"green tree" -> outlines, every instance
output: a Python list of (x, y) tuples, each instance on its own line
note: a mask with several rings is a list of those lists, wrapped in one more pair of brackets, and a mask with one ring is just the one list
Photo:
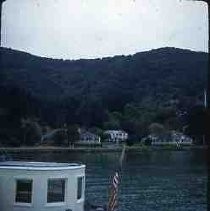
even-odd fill
[(77, 125), (69, 125), (67, 128), (67, 134), (68, 146), (73, 145), (74, 145), (75, 142), (79, 140), (79, 136), (78, 127)]
[(108, 112), (108, 121), (104, 122), (103, 127), (105, 130), (114, 129), (120, 129), (120, 122), (121, 114), (118, 112)]
[(207, 127), (206, 125), (207, 121), (207, 113), (204, 107), (200, 106), (194, 106), (189, 113), (188, 120), (188, 125), (185, 132), (189, 135), (194, 139), (196, 144), (202, 144), (203, 140), (202, 140), (204, 135), (205, 135)]
[(23, 117), (21, 120), (22, 138), (23, 139), (22, 144), (25, 145), (34, 145), (36, 143), (40, 143), (41, 139), (41, 137), (42, 133), (41, 128), (37, 121), (37, 120), (29, 118), (24, 119)]
[(64, 142), (65, 138), (65, 134), (63, 130), (58, 130), (60, 131), (57, 131), (53, 137), (54, 144), (57, 146), (61, 146), (65, 144), (65, 140)]
[(165, 134), (166, 133), (166, 129), (165, 128), (162, 124), (158, 123), (153, 123), (149, 126), (149, 130), (151, 134), (157, 136), (161, 136)]

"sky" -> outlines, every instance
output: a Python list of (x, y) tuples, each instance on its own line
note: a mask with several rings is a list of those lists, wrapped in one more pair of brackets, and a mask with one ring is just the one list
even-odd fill
[(206, 3), (187, 0), (8, 0), (3, 4), (2, 19), (2, 46), (28, 52), (32, 54), (46, 57), (68, 59), (93, 58), (98, 58), (116, 55), (128, 55), (148, 50), (167, 46), (208, 52), (208, 11)]

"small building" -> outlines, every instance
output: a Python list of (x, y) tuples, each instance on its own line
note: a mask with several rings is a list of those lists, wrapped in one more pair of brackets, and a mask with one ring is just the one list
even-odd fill
[(97, 135), (88, 131), (84, 131), (80, 133), (80, 142), (85, 142), (100, 143), (101, 141), (101, 140), (100, 136)]
[(34, 162), (8, 161), (0, 162), (0, 210), (3, 211), (70, 211), (84, 211), (85, 189), (85, 165), (73, 163), (56, 163)]
[(188, 136), (180, 132), (172, 131), (171, 134), (171, 140), (174, 142), (181, 144), (192, 144), (193, 142), (192, 138), (191, 138)]
[(127, 140), (128, 138), (128, 133), (124, 132), (126, 131), (120, 130), (108, 130), (103, 133), (109, 136), (108, 141), (111, 142), (119, 143)]
[(141, 140), (142, 142), (146, 143), (150, 143), (152, 145), (166, 145), (171, 144), (191, 145), (193, 142), (191, 138), (187, 136), (182, 133), (175, 131), (170, 131), (172, 132), (159, 136), (151, 135), (151, 134)]

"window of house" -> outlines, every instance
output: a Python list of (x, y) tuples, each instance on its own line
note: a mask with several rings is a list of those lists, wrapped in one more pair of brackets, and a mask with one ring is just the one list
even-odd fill
[(20, 203), (31, 203), (32, 201), (32, 180), (30, 179), (19, 179), (17, 180), (16, 181), (16, 193), (15, 202)]
[(47, 203), (53, 203), (60, 202), (64, 202), (65, 196), (65, 179), (49, 179), (48, 181), (47, 198)]
[(77, 198), (78, 200), (82, 198), (83, 194), (83, 192), (84, 186), (83, 188), (84, 184), (83, 186), (84, 182), (84, 177), (82, 176), (83, 177), (78, 177), (77, 180), (77, 185), (78, 183), (77, 188)]

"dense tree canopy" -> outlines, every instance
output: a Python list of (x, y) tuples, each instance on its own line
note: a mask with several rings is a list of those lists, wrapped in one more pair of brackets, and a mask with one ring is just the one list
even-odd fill
[(19, 131), (21, 118), (36, 118), (55, 128), (67, 124), (68, 126), (76, 124), (87, 128), (94, 127), (104, 129), (124, 129), (137, 139), (145, 135), (149, 132), (149, 126), (153, 123), (161, 124), (166, 130), (180, 130), (188, 122), (183, 120), (182, 112), (189, 112), (194, 106), (202, 104), (203, 98), (203, 89), (206, 87), (208, 58), (206, 53), (196, 52), (173, 48), (162, 48), (146, 52), (138, 53), (132, 56), (118, 56), (100, 59), (79, 60), (73, 61), (44, 58), (33, 56), (29, 54), (9, 49), (1, 48), (0, 77), (1, 111), (9, 110), (6, 120), (1, 117), (1, 131), (7, 131), (8, 128), (16, 128), (15, 132)]

